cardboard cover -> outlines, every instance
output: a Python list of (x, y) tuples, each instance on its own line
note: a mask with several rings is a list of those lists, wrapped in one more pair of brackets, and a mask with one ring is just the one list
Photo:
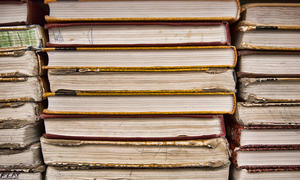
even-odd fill
[(151, 118), (176, 117), (200, 118), (212, 118), (216, 117), (220, 119), (220, 121), (222, 132), (219, 134), (210, 134), (199, 136), (188, 136), (166, 137), (96, 137), (74, 136), (66, 136), (54, 134), (44, 134), (43, 136), (49, 139), (67, 139), (90, 140), (111, 141), (123, 141), (121, 140), (130, 141), (158, 141), (179, 140), (186, 140), (203, 139), (207, 139), (221, 137), (225, 137), (225, 129), (224, 120), (222, 115), (124, 115), (120, 116), (116, 115), (95, 115), (91, 114), (87, 115), (66, 115), (60, 114), (62, 115), (56, 114), (43, 114), (40, 116), (42, 119), (57, 118), (65, 118), (66, 120), (69, 118), (75, 118), (82, 119), (83, 122), (86, 118), (147, 118)]
[(45, 22), (44, 16), (49, 14), (49, 9), (42, 1), (36, 0), (2, 0), (1, 2), (0, 0), (0, 5), (3, 4), (15, 4), (26, 3), (27, 5), (27, 18), (26, 22), (9, 22), (0, 24), (1, 25), (13, 25), (36, 24), (43, 25)]
[[(176, 17), (164, 18), (149, 17), (133, 18), (87, 18), (62, 18), (50, 16), (46, 15), (45, 17), (46, 21), (51, 23), (54, 22), (77, 22), (84, 21), (88, 22), (99, 21), (225, 21), (234, 22), (238, 20), (240, 16), (241, 7), (240, 4), (239, 0), (235, 0), (236, 4), (237, 4), (238, 10), (236, 16), (237, 17), (186, 17), (180, 18)], [(55, 2), (63, 1), (65, 0), (45, 0), (43, 1), (47, 4)], [(79, 1), (96, 1), (94, 0), (76, 0)], [(99, 0), (97, 1), (101, 1), (103, 0)], [(213, 6), (213, 1), (212, 4)]]
[(133, 112), (69, 112), (57, 111), (53, 111), (46, 109), (43, 110), (43, 113), (48, 114), (67, 114), (74, 115), (78, 114), (85, 115), (93, 114), (108, 115), (139, 115), (144, 114), (148, 115), (173, 114), (181, 115), (182, 114), (232, 114), (235, 112), (236, 102), (236, 97), (234, 92), (222, 92), (214, 91), (216, 92), (210, 91), (212, 92), (193, 90), (177, 90), (155, 91), (101, 91), (92, 91), (86, 92), (82, 91), (64, 90), (54, 92), (48, 92), (43, 95), (43, 98), (46, 98), (50, 96), (168, 96), (173, 95), (171, 96), (182, 95), (189, 95), (193, 96), (210, 95), (212, 96), (217, 95), (231, 95), (233, 98), (233, 107), (231, 112), (204, 111), (199, 111), (195, 112), (191, 111), (175, 112), (137, 112), (139, 113)]
[(89, 23), (85, 22), (71, 23), (56, 23), (46, 24), (45, 27), (46, 29), (57, 28), (81, 26), (123, 26), (121, 25), (131, 26), (129, 25), (136, 26), (158, 25), (165, 26), (218, 26), (223, 24), (226, 28), (227, 42), (208, 42), (186, 43), (182, 43), (162, 44), (113, 44), (115, 45), (109, 44), (102, 45), (92, 44), (53, 44), (48, 42), (46, 45), (48, 47), (72, 47), (70, 48), (79, 47), (126, 47), (130, 46), (137, 47), (141, 47), (164, 46), (215, 46), (230, 45), (231, 41), (230, 30), (228, 22), (173, 22), (149, 22), (146, 21), (142, 22), (101, 22)]
[(86, 67), (67, 66), (61, 67), (63, 66), (43, 66), (42, 69), (64, 69), (75, 70), (79, 72), (82, 70), (87, 69), (92, 72), (93, 71), (97, 72), (106, 71), (204, 71), (209, 70), (209, 68), (235, 68), (237, 61), (237, 51), (235, 46), (179, 46), (175, 47), (93, 47), (95, 48), (87, 47), (89, 48), (81, 47), (61, 47), (43, 48), (42, 50), (43, 52), (54, 51), (112, 51), (110, 52), (122, 50), (126, 51), (141, 50), (139, 51), (148, 50), (158, 50), (156, 51), (165, 50), (181, 50), (188, 49), (186, 50), (193, 49), (227, 49), (229, 48), (233, 50), (234, 56), (234, 60), (233, 65), (218, 65), (196, 66), (178, 66), (144, 67), (90, 67), (86, 66)]

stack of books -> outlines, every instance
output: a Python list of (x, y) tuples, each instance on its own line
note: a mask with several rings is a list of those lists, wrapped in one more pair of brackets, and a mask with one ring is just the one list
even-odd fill
[(16, 1), (1, 1), (0, 32), (0, 179), (22, 179), (42, 180), (41, 172), (45, 170), (42, 162), (41, 149), (39, 141), (41, 134), (42, 126), (39, 115), (42, 109), (41, 107), (42, 95), (44, 92), (44, 87), (40, 76), (42, 75), (41, 68), (41, 57), (37, 55), (36, 50), (40, 49), (44, 41), (43, 34), (41, 27), (33, 24), (41, 23), (40, 18), (37, 18), (35, 11), (39, 17), (43, 8), (41, 3), (30, 1), (26, 2)]
[(47, 69), (51, 91), (44, 94), (48, 101), (48, 107), (42, 111), (46, 132), (41, 139), (44, 162), (48, 165), (46, 179), (193, 179), (228, 179), (229, 172), (230, 156), (228, 143), (225, 137), (223, 114), (233, 114), (235, 110), (235, 84), (233, 72), (237, 59), (235, 47), (231, 46), (229, 23), (239, 19), (239, 3), (235, 0), (218, 0), (208, 1), (192, 0), (182, 1), (158, 0), (72, 1), (46, 0), (51, 12), (46, 18), (49, 41), (43, 51), (47, 53), (49, 62), (43, 69)]
[(237, 31), (236, 44), (239, 50), (239, 68), (238, 72), (239, 82), (239, 97), (241, 101), (237, 105), (237, 111), (235, 117), (235, 121), (231, 123), (230, 133), (232, 145), (234, 153), (233, 160), (235, 167), (233, 171), (233, 179), (272, 179), (276, 178), (285, 179), (299, 179), (300, 175), (300, 143), (299, 138), (300, 126), (300, 63), (299, 59), (300, 41), (299, 21), (300, 13), (300, 4), (282, 3), (284, 4), (270, 3), (247, 4), (244, 8), (242, 20), (237, 27)]

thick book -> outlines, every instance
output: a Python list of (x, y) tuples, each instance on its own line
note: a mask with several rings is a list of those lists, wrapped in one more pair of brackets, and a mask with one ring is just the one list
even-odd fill
[(44, 119), (46, 133), (44, 136), (49, 138), (66, 139), (70, 139), (74, 138), (78, 139), (109, 140), (127, 140), (125, 141), (134, 140), (185, 140), (224, 137), (225, 133), (224, 121), (222, 115), (153, 115), (117, 116), (85, 115), (56, 115), (42, 114), (40, 118)]
[(134, 1), (128, 0), (122, 0), (106, 1), (100, 0), (72, 1), (50, 0), (44, 0), (49, 5), (50, 11), (50, 16), (45, 17), (47, 22), (53, 22), (66, 21), (64, 22), (75, 21), (162, 21), (160, 20), (169, 21), (195, 20), (210, 21), (236, 21), (239, 17), (240, 8), (238, 0), (179, 0), (138, 0)]
[(35, 50), (40, 49), (44, 46), (45, 42), (45, 35), (42, 28), (38, 25), (28, 25), (26, 26), (6, 26), (0, 27), (0, 40), (1, 38), (0, 45), (0, 52), (7, 51), (25, 49), (30, 49)]
[(240, 86), (239, 96), (242, 100), (250, 102), (294, 102), (296, 103), (300, 102), (300, 90), (299, 92), (300, 86), (300, 78), (242, 78), (238, 80), (240, 81), (239, 87)]
[(1, 82), (0, 91), (0, 102), (41, 102), (42, 100), (42, 96), (45, 91), (45, 87), (44, 83), (40, 77), (14, 77), (8, 78), (10, 77), (3, 77), (5, 78), (0, 78), (0, 84)]
[(206, 179), (219, 180), (228, 180), (229, 174), (229, 166), (227, 166), (216, 168), (175, 168), (171, 169), (165, 168), (154, 168), (150, 169), (132, 168), (115, 168), (107, 169), (109, 168), (103, 169), (81, 169), (73, 167), (75, 169), (69, 169), (62, 167), (56, 167), (48, 166), (46, 173), (46, 179), (57, 180), (62, 180), (60, 179), (68, 180), (72, 180), (91, 179), (122, 179), (139, 180), (141, 179), (146, 180), (150, 180), (157, 179), (164, 180), (168, 179), (179, 180), (185, 179), (186, 180)]
[(42, 55), (38, 55), (35, 51), (21, 50), (16, 50), (14, 51), (8, 51), (0, 52), (0, 77), (23, 77), (34, 76), (38, 76), (43, 74), (42, 66), (44, 63), (44, 59)]
[(1, 8), (0, 25), (10, 25), (31, 24), (38, 24), (42, 25), (44, 22), (44, 18), (42, 17), (48, 14), (48, 8), (44, 5), (42, 1), (36, 0), (2, 0), (0, 3)]
[(195, 90), (206, 90), (230, 92), (235, 92), (235, 86), (234, 71), (230, 69), (214, 69), (198, 71), (189, 71), (173, 70), (165, 72), (158, 71), (136, 72), (99, 72), (95, 71), (91, 72), (89, 68), (81, 68), (81, 72), (71, 71), (68, 69), (48, 69), (48, 77), (50, 85), (50, 91), (55, 92), (61, 90), (91, 91), (107, 91), (112, 90), (116, 91), (123, 90), (131, 91), (150, 90), (184, 90), (188, 89)]
[(49, 114), (121, 114), (119, 115), (130, 114), (233, 114), (235, 110), (235, 93), (231, 92), (211, 92), (187, 90), (177, 91), (107, 91), (85, 92), (79, 92), (67, 90), (64, 90), (53, 93), (45, 93), (44, 97), (48, 99), (48, 108), (43, 110), (44, 113)]
[(239, 124), (247, 126), (256, 125), (300, 125), (300, 104), (298, 103), (254, 103), (242, 102), (238, 102), (237, 105), (235, 116), (235, 118)]
[(233, 68), (236, 66), (237, 58), (237, 53), (234, 46), (177, 46), (173, 47), (120, 47), (110, 48), (106, 47), (98, 48), (100, 47), (88, 48), (81, 47), (65, 48), (61, 47), (51, 48), (43, 48), (42, 51), (47, 53), (49, 63), (42, 69), (66, 69), (80, 72), (83, 71), (156, 71), (174, 71), (178, 70), (187, 71), (197, 71), (210, 68)]
[(41, 130), (42, 128), (41, 123), (36, 122), (38, 123), (35, 123), (29, 124), (19, 128), (18, 127), (8, 128), (0, 128), (0, 148), (8, 148), (13, 149), (20, 148), (24, 148), (29, 145), (39, 141), (39, 139), (41, 135)]
[(272, 180), (277, 179), (294, 180), (299, 178), (300, 176), (300, 167), (294, 166), (290, 166), (288, 167), (283, 167), (259, 168), (237, 168), (233, 167), (232, 170), (231, 176), (232, 180), (250, 180), (257, 179)]
[(36, 143), (29, 146), (28, 147), (21, 149), (0, 149), (0, 172), (6, 171), (21, 172), (42, 172), (44, 171), (44, 167), (42, 162), (41, 149), (40, 143)]
[(251, 25), (266, 26), (283, 26), (292, 28), (296, 26), (300, 26), (300, 24), (298, 20), (300, 17), (300, 4), (298, 3), (287, 3), (292, 1), (285, 1), (282, 3), (249, 3), (242, 6), (241, 15), (241, 19), (244, 25), (245, 24), (251, 26)]
[(206, 139), (185, 141), (109, 141), (81, 140), (49, 139), (42, 137), (41, 139), (42, 151), (45, 164), (52, 166), (74, 166), (97, 167), (101, 168), (105, 167), (150, 168), (168, 168), (191, 167), (221, 167), (229, 164), (229, 152), (227, 140), (223, 138)]
[(49, 33), (49, 41), (47, 44), (48, 47), (95, 47), (99, 46), (106, 47), (111, 46), (115, 47), (122, 46), (126, 47), (131, 46), (161, 46), (202, 45), (230, 45), (231, 40), (230, 35), (229, 24), (225, 22), (113, 22), (98, 22), (92, 23), (83, 22), (79, 23), (58, 23), (48, 24), (45, 26)]
[(300, 57), (300, 53), (296, 51), (266, 51), (244, 50), (240, 50), (239, 53), (239, 65), (237, 73), (238, 77), (258, 77), (256, 78), (263, 77), (300, 77), (300, 71), (299, 73), (300, 65), (300, 61), (298, 60)]

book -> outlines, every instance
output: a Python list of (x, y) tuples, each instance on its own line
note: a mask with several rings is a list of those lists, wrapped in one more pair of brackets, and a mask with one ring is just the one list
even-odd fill
[[(41, 102), (42, 100), (42, 96), (45, 90), (44, 91), (44, 87), (43, 82), (40, 77), (13, 77), (11, 78), (0, 78), (0, 84), (1, 82), (0, 90), (1, 94), (0, 95), (0, 102), (14, 102), (18, 101), (23, 102), (27, 101), (32, 102)], [(11, 90), (13, 89), (14, 91)]]
[(41, 123), (31, 123), (33, 124), (29, 124), (22, 127), (5, 128), (1, 128), (0, 131), (0, 148), (13, 148), (15, 149), (24, 148), (29, 145), (39, 141), (39, 139), (41, 135), (42, 128)]
[(229, 127), (227, 128), (229, 129), (228, 134), (230, 134), (230, 141), (238, 147), (249, 147), (267, 145), (269, 146), (274, 145), (300, 145), (299, 137), (300, 127), (299, 125), (247, 125), (239, 124), (236, 120), (232, 120), (231, 123), (228, 123)]
[(44, 170), (44, 166), (42, 164), (41, 150), (40, 143), (36, 143), (23, 149), (0, 149), (0, 172), (11, 171), (32, 172), (41, 172)]
[(173, 179), (177, 180), (182, 179), (190, 180), (201, 179), (226, 180), (228, 179), (229, 175), (229, 166), (226, 166), (218, 168), (173, 168), (169, 169), (163, 168), (155, 168), (157, 169), (152, 168), (150, 169), (132, 168), (120, 169), (122, 168), (102, 169), (67, 169), (63, 167), (56, 167), (48, 166), (46, 173), (46, 179), (57, 180), (63, 179), (66, 180), (78, 180), (82, 178), (101, 179), (127, 179), (136, 180), (141, 179), (146, 180), (159, 179), (164, 180), (169, 179)]
[(90, 71), (94, 70), (95, 71), (165, 71), (180, 70), (184, 71), (191, 70), (199, 70), (209, 68), (234, 68), (237, 61), (237, 54), (234, 46), (176, 46), (174, 47), (121, 47), (101, 48), (97, 47), (91, 48), (78, 47), (68, 48), (59, 47), (51, 48), (43, 48), (42, 51), (47, 53), (49, 63), (42, 69), (67, 69), (79, 71), (79, 72), (85, 70), (81, 68), (90, 68)]
[(48, 24), (45, 26), (49, 33), (49, 41), (47, 44), (48, 47), (78, 47), (82, 46), (87, 47), (95, 47), (100, 46), (105, 47), (112, 46), (116, 47), (121, 46), (166, 46), (197, 45), (230, 45), (230, 35), (229, 24), (225, 22), (113, 22), (115, 23), (107, 22), (90, 23), (82, 22), (80, 23), (58, 23)]
[(93, 0), (85, 1), (74, 1), (46, 0), (45, 3), (49, 4), (50, 12), (50, 16), (46, 16), (45, 19), (49, 22), (66, 21), (64, 22), (75, 21), (151, 21), (164, 20), (168, 21), (175, 20), (173, 21), (184, 20), (223, 21), (236, 21), (239, 17), (239, 1), (235, 0), (230, 0), (226, 1), (222, 0), (215, 0), (211, 1), (203, 0), (191, 0), (179, 1), (171, 0), (173, 1), (165, 0), (143, 0), (133, 1), (127, 0), (103, 1), (99, 0), (97, 1)]
[(216, 69), (197, 71), (177, 71), (173, 70), (165, 72), (104, 72), (90, 71), (90, 68), (81, 68), (82, 71), (78, 72), (74, 71), (70, 71), (70, 69), (48, 69), (48, 77), (50, 85), (50, 91), (55, 92), (61, 90), (91, 91), (125, 90), (129, 91), (152, 90), (184, 90), (188, 89), (193, 90), (210, 90), (222, 92), (235, 92), (235, 83), (233, 70), (223, 69)]
[(287, 168), (290, 166), (295, 166), (300, 167), (300, 158), (299, 160), (300, 154), (299, 145), (279, 145), (275, 146), (261, 145), (262, 146), (248, 147), (236, 147), (233, 152), (233, 160), (232, 160), (234, 165), (239, 168), (245, 168), (249, 167), (256, 168), (271, 168), (278, 167)]
[(240, 50), (239, 53), (239, 70), (237, 73), (238, 77), (257, 77), (255, 78), (264, 77), (300, 77), (299, 71), (300, 67), (300, 64), (298, 60), (300, 57), (300, 53), (296, 51), (260, 51), (244, 50)]
[(78, 139), (97, 140), (123, 140), (127, 141), (132, 140), (180, 140), (203, 139), (221, 137), (225, 137), (225, 130), (223, 116), (207, 115), (156, 115), (158, 116), (153, 115), (117, 116), (83, 115), (60, 115), (42, 114), (40, 118), (44, 119), (45, 127), (45, 132), (44, 137), (62, 139), (70, 139), (74, 138)]
[(42, 110), (42, 106), (40, 103), (30, 102), (9, 102), (5, 103), (0, 103), (0, 115), (1, 113), (0, 122), (0, 128), (18, 128), (23, 127), (26, 125), (33, 124), (39, 122), (39, 118), (40, 119), (39, 115)]
[(0, 25), (10, 25), (31, 24), (38, 24), (42, 25), (44, 22), (44, 18), (42, 17), (48, 14), (48, 10), (46, 6), (40, 1), (34, 0), (3, 0), (0, 2), (1, 8)]
[(237, 102), (237, 106), (235, 116), (235, 118), (239, 124), (247, 126), (256, 125), (300, 125), (300, 104), (298, 103), (255, 103), (241, 102)]
[(241, 14), (241, 19), (243, 23), (244, 24), (248, 25), (271, 26), (280, 26), (292, 27), (300, 25), (299, 21), (296, 20), (300, 17), (300, 4), (298, 3), (288, 3), (291, 1), (284, 1), (284, 3), (250, 3), (246, 4), (242, 7)]
[(42, 151), (45, 164), (52, 166), (58, 166), (62, 165), (67, 166), (81, 166), (99, 168), (103, 167), (136, 168), (163, 168), (196, 167), (221, 167), (230, 164), (227, 140), (223, 138), (206, 139), (185, 141), (104, 141), (80, 140), (50, 139), (42, 137), (41, 139)]
[(37, 55), (34, 51), (22, 50), (16, 50), (14, 51), (10, 51), (0, 52), (0, 77), (23, 77), (34, 76), (38, 76), (43, 74), (43, 72), (41, 67), (44, 61), (41, 55)]
[(280, 179), (293, 180), (299, 178), (300, 174), (299, 169), (299, 167), (291, 166), (287, 167), (283, 167), (263, 168), (237, 168), (232, 168), (232, 179), (235, 180), (240, 180), (240, 179), (244, 180), (261, 179), (269, 180)]
[(240, 24), (237, 27), (236, 33), (235, 31), (236, 36), (234, 39), (234, 43), (238, 49), (242, 49), (265, 50), (294, 50), (292, 51), (300, 50), (300, 42), (296, 40), (300, 38), (299, 32), (300, 28), (296, 27), (293, 29), (285, 26), (281, 27), (277, 26), (249, 26)]
[(17, 49), (17, 50), (24, 49), (32, 49), (34, 50), (39, 49), (43, 46), (44, 46), (45, 37), (44, 33), (42, 29), (39, 25), (29, 25), (25, 26), (8, 26), (0, 27), (0, 40), (1, 38), (0, 45), (0, 51), (9, 51)]
[(240, 89), (239, 96), (242, 100), (250, 102), (299, 102), (300, 98), (300, 93), (299, 89), (300, 87), (299, 78), (241, 78), (240, 80), (239, 78), (240, 86), (239, 84)]
[(14, 172), (7, 171), (3, 172), (0, 172), (0, 178), (5, 179), (10, 179), (27, 180), (42, 180), (42, 173), (37, 172), (35, 173), (19, 172)]
[(282, 1), (282, 3), (253, 3), (247, 4), (243, 6), (241, 16), (241, 20), (238, 24), (235, 29), (235, 44), (238, 49), (248, 49), (271, 50), (300, 50), (300, 45), (297, 39), (299, 39), (299, 23), (297, 22), (297, 18), (300, 14), (298, 13), (298, 9), (300, 9), (299, 3), (287, 3), (286, 1)]
[(235, 109), (235, 93), (231, 92), (208, 92), (188, 90), (178, 91), (107, 91), (85, 92), (79, 92), (67, 90), (64, 90), (53, 93), (45, 93), (44, 95), (48, 100), (48, 108), (43, 110), (44, 113), (49, 114), (123, 114), (121, 115), (128, 114), (233, 114)]

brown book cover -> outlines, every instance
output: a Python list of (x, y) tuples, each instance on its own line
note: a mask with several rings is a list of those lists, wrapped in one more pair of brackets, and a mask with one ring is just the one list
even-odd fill
[(230, 45), (231, 42), (229, 24), (226, 22), (172, 22), (149, 22), (146, 21), (142, 22), (105, 22), (89, 23), (85, 22), (73, 23), (56, 23), (46, 24), (45, 27), (46, 29), (59, 28), (63, 28), (79, 26), (84, 27), (107, 26), (121, 26), (119, 27), (126, 26), (170, 26), (217, 26), (224, 25), (226, 29), (226, 36), (227, 41), (221, 42), (201, 42), (181, 43), (159, 44), (146, 44), (148, 43), (140, 44), (54, 44), (49, 42), (47, 43), (47, 47), (72, 47), (70, 48), (79, 47), (126, 47), (131, 46), (136, 47), (171, 46), (215, 46)]
[(168, 114), (162, 115), (164, 114), (158, 115), (121, 115), (123, 116), (117, 115), (100, 115), (94, 114), (84, 115), (80, 115), (48, 114), (43, 114), (40, 116), (42, 119), (46, 119), (51, 118), (51, 119), (60, 118), (66, 118), (66, 120), (69, 118), (77, 118), (83, 121), (87, 118), (122, 118), (132, 118), (136, 119), (141, 118), (153, 118), (167, 118), (171, 117), (196, 118), (212, 118), (214, 117), (219, 118), (221, 126), (221, 133), (219, 134), (208, 134), (200, 136), (188, 136), (166, 137), (98, 137), (76, 136), (67, 136), (55, 134), (44, 134), (43, 136), (49, 139), (66, 139), (73, 140), (71, 139), (84, 140), (90, 140), (113, 141), (123, 141), (121, 140), (128, 141), (157, 141), (180, 140), (184, 140), (203, 139), (207, 139), (220, 137), (224, 137), (225, 135), (225, 131), (224, 120), (222, 115), (187, 115), (189, 114), (183, 115), (176, 115)]
[[(32, 24), (36, 24), (43, 25), (45, 22), (44, 16), (48, 14), (49, 14), (49, 10), (47, 6), (45, 4), (44, 5), (42, 0), (2, 0), (4, 1), (0, 1), (0, 5), (3, 4), (19, 4), (26, 3), (27, 5), (27, 20), (23, 22), (9, 22), (0, 24), (1, 25), (17, 25)], [(3, 15), (5, 15), (4, 13)]]

